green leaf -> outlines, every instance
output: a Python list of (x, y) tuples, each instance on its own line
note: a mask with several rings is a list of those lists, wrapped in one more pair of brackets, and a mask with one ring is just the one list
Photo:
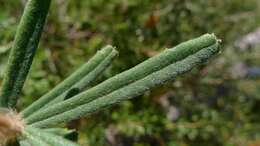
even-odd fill
[(71, 130), (66, 128), (50, 128), (46, 129), (42, 129), (43, 131), (54, 134), (60, 136), (62, 136), (63, 137), (72, 133), (76, 131), (75, 130)]
[(32, 146), (28, 140), (22, 140), (20, 141), (19, 142), (20, 146)]
[(26, 6), (19, 26), (17, 31), (12, 49), (9, 57), (8, 64), (4, 77), (2, 89), (2, 93), (0, 97), (0, 106), (5, 107), (13, 107), (15, 106), (25, 81), (28, 73), (39, 42), (45, 21), (49, 8), (50, 4), (50, 0), (29, 0)]
[(115, 50), (114, 50), (101, 62), (100, 63), (100, 64), (88, 74), (77, 83), (74, 85), (67, 91), (55, 99), (53, 100), (48, 104), (45, 106), (49, 106), (62, 101), (70, 98), (76, 95), (81, 92), (85, 89), (90, 86), (90, 85), (105, 69), (109, 67), (114, 59), (118, 54), (119, 53)]
[[(21, 113), (23, 117), (26, 117), (40, 109), (46, 105), (53, 100), (56, 102), (55, 98), (59, 96), (59, 95), (64, 96), (61, 94), (65, 92), (65, 96), (67, 91), (71, 89), (72, 89), (74, 85), (77, 87), (79, 86), (83, 88), (83, 86), (79, 85), (79, 83), (82, 79), (87, 83), (84, 83), (84, 86), (86, 86), (92, 81), (93, 77), (97, 77), (95, 75), (99, 74), (100, 66), (99, 66), (103, 61), (107, 59), (107, 57), (111, 59), (111, 55), (114, 56), (116, 52), (112, 46), (107, 46), (98, 51), (97, 54), (93, 57), (86, 63), (75, 72), (49, 92), (39, 99), (32, 104), (23, 111)], [(96, 71), (94, 76), (91, 74), (93, 74), (92, 70)], [(60, 98), (57, 100), (60, 101)]]
[(31, 133), (36, 137), (37, 137), (43, 141), (53, 146), (79, 146), (79, 145), (68, 140), (60, 136), (58, 136), (54, 134), (44, 131), (43, 130), (31, 127), (27, 127), (26, 130), (27, 131)]
[[(177, 47), (173, 49), (170, 49), (157, 56), (148, 60), (145, 62), (135, 67), (104, 82), (91, 89), (63, 102), (56, 104), (34, 114), (26, 119), (25, 119), (27, 123), (39, 127), (46, 127), (75, 119), (103, 108), (129, 98), (137, 96), (152, 88), (161, 84), (176, 77), (176, 76), (186, 72), (190, 70), (197, 65), (205, 61), (218, 52), (219, 45), (215, 37), (210, 35), (205, 35), (199, 38), (199, 39), (204, 38), (198, 42), (198, 38), (194, 40), (181, 44), (181, 48)], [(193, 47), (203, 46), (204, 47), (203, 43), (207, 43), (212, 36), (215, 41), (212, 41), (212, 44), (208, 44), (206, 48), (199, 49)], [(117, 89), (105, 95), (99, 93), (106, 91), (111, 91), (111, 87), (113, 89)], [(165, 54), (169, 53), (170, 52), (171, 56), (182, 56), (177, 59), (175, 58), (166, 56)], [(147, 75), (143, 77), (137, 76), (140, 71)], [(97, 94), (101, 97), (93, 101), (88, 99), (98, 96)], [(156, 66), (160, 66), (157, 71), (150, 70)], [(197, 49), (197, 52), (193, 53), (194, 49)], [(201, 43), (203, 44), (198, 45), (197, 43)], [(150, 72), (148, 75), (146, 71)], [(183, 50), (184, 52), (178, 51)], [(159, 60), (157, 60), (159, 55)], [(154, 63), (154, 58), (156, 60)], [(190, 51), (186, 51), (190, 49)]]
[(32, 146), (54, 146), (52, 145), (51, 145), (44, 141), (39, 137), (34, 135), (34, 133), (32, 133), (29, 131), (25, 130), (24, 132), (23, 130), (23, 136), (26, 138), (22, 141), (26, 140), (25, 141), (30, 143), (31, 145)]

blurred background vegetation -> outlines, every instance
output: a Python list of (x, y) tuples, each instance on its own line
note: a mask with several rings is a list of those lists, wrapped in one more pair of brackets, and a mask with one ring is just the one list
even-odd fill
[[(83, 146), (102, 146), (106, 145), (115, 146), (260, 146), (260, 28), (260, 0), (125, 0), (53, 0), (52, 7), (41, 43), (23, 93), (24, 97), (19, 104), (19, 108), (23, 108), (41, 96), (61, 81), (83, 63), (87, 61), (98, 49), (107, 44), (115, 45), (121, 54), (111, 67), (97, 80), (96, 84), (143, 61), (165, 49), (173, 46), (181, 42), (198, 36), (207, 32), (214, 33), (222, 39), (222, 53), (206, 64), (181, 77), (139, 97), (108, 109), (81, 120), (73, 121), (67, 127), (79, 129), (80, 133), (78, 139)], [(0, 82), (12, 42), (26, 0), (0, 0)]]

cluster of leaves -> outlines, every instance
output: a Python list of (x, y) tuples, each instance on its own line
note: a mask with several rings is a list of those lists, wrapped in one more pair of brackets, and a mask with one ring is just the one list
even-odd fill
[[(42, 1), (34, 0), (28, 0), (26, 4), (24, 12), (17, 30), (8, 61), (4, 76), (0, 98), (0, 106), (2, 109), (1, 114), (0, 145), (7, 145), (13, 137), (18, 141), (20, 146), (29, 146), (33, 145), (46, 146), (77, 146), (77, 144), (70, 141), (55, 133), (48, 128), (74, 120), (125, 100), (138, 96), (151, 89), (167, 81), (172, 80), (178, 76), (190, 70), (194, 67), (205, 62), (214, 55), (219, 52), (219, 42), (214, 34), (207, 34), (192, 40), (182, 43), (174, 48), (168, 49), (124, 72), (114, 76), (103, 82), (91, 88), (88, 87), (97, 77), (101, 73), (108, 67), (117, 55), (117, 51), (111, 46), (107, 46), (103, 48), (92, 58), (85, 64), (49, 92), (27, 107), (18, 116), (13, 111), (21, 94), (22, 89), (35, 55), (49, 9), (51, 0)], [(16, 129), (17, 133), (12, 130)]]
[[(129, 1), (117, 0), (97, 0), (77, 1), (55, 0), (53, 4), (43, 40), (35, 60), (30, 77), (23, 92), (25, 97), (21, 99), (18, 107), (24, 107), (48, 91), (72, 72), (78, 66), (91, 56), (102, 46), (109, 43), (119, 47), (120, 56), (97, 82), (101, 81), (115, 74), (131, 67), (157, 53), (165, 47), (169, 47), (205, 32), (214, 32), (223, 39), (226, 48), (220, 57), (209, 66), (200, 68), (171, 84), (147, 93), (139, 98), (125, 102), (121, 105), (105, 111), (85, 120), (70, 122), (69, 127), (81, 129), (81, 136), (79, 140), (84, 139), (82, 143), (86, 145), (104, 145), (108, 143), (113, 145), (216, 145), (234, 146), (241, 145), (257, 145), (259, 126), (258, 110), (259, 102), (259, 76), (250, 76), (250, 70), (259, 67), (259, 48), (252, 48), (242, 52), (231, 46), (235, 39), (259, 26), (259, 0), (250, 0), (246, 2), (242, 0), (195, 1), (181, 0), (133, 0)], [(0, 37), (1, 45), (0, 49), (1, 71), (6, 62), (8, 49), (11, 44), (23, 3), (12, 0), (7, 1), (0, 1), (1, 7), (0, 20)], [(242, 76), (232, 75), (237, 72), (232, 70), (241, 63), (245, 65), (247, 73)], [(166, 99), (168, 107), (160, 103)], [(84, 143), (87, 138), (87, 144)]]

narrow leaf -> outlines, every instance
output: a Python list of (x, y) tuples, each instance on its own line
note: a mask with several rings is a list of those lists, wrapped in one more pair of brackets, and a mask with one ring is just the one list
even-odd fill
[(54, 134), (60, 136), (64, 137), (65, 136), (75, 132), (75, 130), (72, 130), (64, 128), (49, 128), (47, 129), (42, 129), (43, 131)]
[(107, 46), (97, 52), (97, 54), (93, 57), (86, 63), (75, 72), (49, 92), (36, 101), (28, 107), (23, 111), (20, 113), (24, 116), (22, 117), (26, 117), (35, 112), (53, 100), (58, 96), (70, 89), (74, 84), (78, 82), (84, 77), (97, 67), (104, 59), (107, 56), (113, 52), (114, 48), (111, 46)]
[(25, 81), (28, 73), (39, 42), (45, 21), (49, 8), (51, 0), (28, 0), (16, 34), (13, 46), (9, 57), (8, 64), (5, 74), (3, 82), (2, 93), (0, 97), (0, 106), (5, 107), (13, 107), (15, 106)]
[(34, 135), (34, 136), (39, 138), (45, 142), (53, 146), (79, 146), (79, 145), (68, 140), (60, 136), (58, 136), (54, 134), (47, 132), (43, 131), (43, 130), (31, 127), (27, 127), (27, 131), (28, 131)]
[(215, 54), (219, 52), (218, 44), (213, 45), (213, 46), (203, 49), (198, 52), (194, 54), (189, 56), (183, 60), (179, 61), (151, 74), (146, 77), (117, 90), (107, 95), (97, 99), (89, 103), (84, 104), (73, 109), (60, 114), (56, 115), (35, 123), (31, 126), (40, 127), (47, 127), (70, 121), (90, 114), (104, 108), (115, 104), (120, 102), (142, 94), (146, 91), (159, 85), (167, 81), (172, 80), (176, 77), (190, 70), (194, 67), (206, 61)]
[(33, 135), (35, 134), (30, 132), (26, 130), (23, 132), (23, 136), (26, 138), (24, 139), (32, 145), (30, 146), (53, 146), (55, 145), (51, 145), (47, 143), (37, 136)]
[(129, 70), (115, 76), (88, 90), (69, 99), (62, 102), (49, 107), (33, 114), (25, 119), (28, 124), (29, 124), (48, 118), (52, 116), (72, 109), (78, 106), (89, 102), (97, 98), (108, 94), (127, 85), (143, 78), (148, 75), (161, 69), (169, 65), (185, 58), (188, 56), (193, 54), (204, 48), (211, 46), (217, 43), (216, 37), (210, 34), (206, 34), (198, 38), (188, 41), (177, 46), (171, 49), (168, 49), (156, 56), (151, 58)]
[(49, 106), (62, 101), (70, 98), (78, 94), (88, 87), (89, 87), (92, 82), (107, 68), (109, 67), (116, 56), (117, 56), (118, 52), (115, 50), (113, 50), (99, 65), (77, 83), (74, 85), (67, 91), (55, 99), (53, 100), (48, 104), (45, 106)]
[(20, 146), (32, 146), (28, 140), (22, 140), (20, 141), (19, 142)]

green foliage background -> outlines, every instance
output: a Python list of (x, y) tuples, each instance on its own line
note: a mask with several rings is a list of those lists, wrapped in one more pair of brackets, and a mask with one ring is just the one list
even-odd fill
[[(21, 108), (29, 104), (48, 91), (91, 57), (98, 49), (107, 44), (116, 45), (120, 55), (115, 61), (112, 67), (103, 74), (96, 83), (100, 82), (122, 71), (127, 69), (156, 54), (166, 48), (171, 47), (181, 42), (208, 32), (213, 32), (223, 40), (222, 53), (206, 65), (189, 73), (162, 87), (158, 88), (139, 97), (81, 120), (72, 122), (68, 126), (80, 130), (79, 141), (85, 146), (101, 146), (105, 145), (120, 146), (225, 146), (260, 146), (260, 110), (260, 77), (248, 74), (250, 68), (260, 68), (260, 45), (252, 47), (246, 50), (240, 50), (234, 46), (235, 41), (241, 38), (244, 34), (256, 30), (260, 24), (260, 2), (256, 0), (131, 0), (53, 0), (52, 6), (45, 31), (29, 77), (23, 92), (24, 98), (20, 101), (19, 106)], [(0, 0), (0, 78), (2, 74), (17, 25), (23, 9), (24, 0)], [(242, 64), (242, 68), (236, 69)]]

